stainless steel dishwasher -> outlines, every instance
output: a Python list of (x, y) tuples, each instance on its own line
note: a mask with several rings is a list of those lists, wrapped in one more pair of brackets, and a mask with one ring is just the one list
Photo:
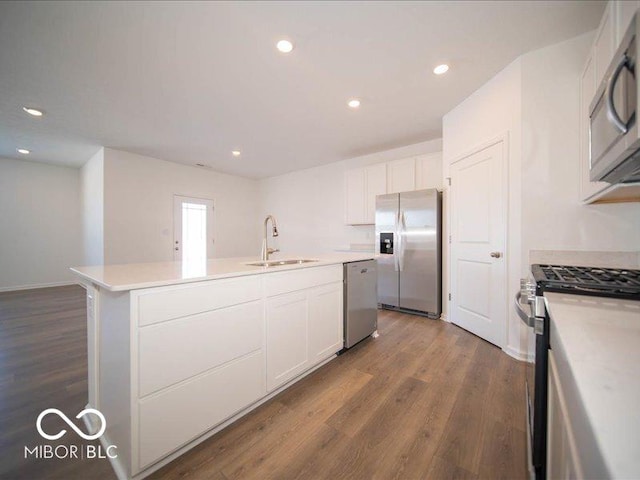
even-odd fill
[(349, 348), (373, 333), (377, 331), (377, 264), (375, 260), (367, 260), (347, 263), (344, 264), (344, 347)]

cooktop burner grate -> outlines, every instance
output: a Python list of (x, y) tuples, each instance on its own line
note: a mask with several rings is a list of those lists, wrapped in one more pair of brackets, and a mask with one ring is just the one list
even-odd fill
[(549, 291), (620, 298), (640, 299), (640, 270), (568, 266), (544, 265), (532, 265), (532, 272), (538, 289), (542, 291)]

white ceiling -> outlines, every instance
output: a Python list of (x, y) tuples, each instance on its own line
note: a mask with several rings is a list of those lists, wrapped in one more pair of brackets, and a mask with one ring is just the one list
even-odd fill
[[(0, 2), (0, 157), (17, 158), (16, 147), (31, 148), (30, 160), (80, 167), (101, 145), (186, 164), (203, 163), (218, 171), (259, 178), (439, 137), (442, 116), (522, 53), (595, 29), (604, 7), (604, 2), (555, 1), (469, 2), (379, 2), (159, 2)], [(296, 49), (287, 57), (274, 50), (275, 42), (285, 35), (293, 40)], [(47, 114), (39, 120), (22, 113), (23, 104), (42, 108)], [(445, 62), (451, 65), (449, 73), (439, 78), (432, 73), (433, 66)], [(346, 107), (349, 97), (362, 98), (362, 106), (357, 112)], [(231, 157), (233, 148), (242, 150), (241, 158)]]

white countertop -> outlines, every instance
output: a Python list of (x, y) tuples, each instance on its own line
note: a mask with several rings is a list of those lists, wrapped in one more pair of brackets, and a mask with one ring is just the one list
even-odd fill
[(318, 261), (301, 264), (296, 264), (273, 267), (265, 267), (246, 265), (246, 263), (261, 261), (256, 257), (247, 257), (210, 259), (205, 262), (190, 263), (184, 262), (165, 262), (75, 267), (70, 270), (85, 280), (100, 286), (110, 291), (121, 291), (216, 279), (276, 272), (280, 271), (323, 266), (370, 259), (374, 258), (374, 254), (358, 253), (332, 253), (317, 255), (272, 255), (270, 260), (300, 259), (313, 259)]
[(551, 320), (551, 347), (560, 372), (562, 366), (568, 379), (561, 378), (564, 390), (566, 385), (577, 404), (568, 403), (569, 409), (585, 414), (589, 428), (594, 438), (590, 439), (578, 436), (576, 441), (591, 444), (598, 450), (609, 478), (637, 478), (640, 474), (640, 301), (633, 301), (553, 293), (546, 293)]

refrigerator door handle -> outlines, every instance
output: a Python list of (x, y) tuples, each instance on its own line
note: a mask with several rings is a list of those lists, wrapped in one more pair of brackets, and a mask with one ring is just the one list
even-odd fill
[(399, 240), (398, 257), (398, 263), (399, 271), (402, 272), (404, 268), (404, 240), (403, 236), (406, 228), (406, 224), (404, 211), (401, 211), (399, 215), (399, 223), (398, 236)]
[(400, 221), (400, 213), (398, 212), (395, 217), (394, 234), (395, 239), (394, 240), (394, 251), (393, 255), (394, 261), (394, 270), (398, 272), (400, 267), (399, 262), (399, 253), (401, 249), (401, 239), (399, 227)]

